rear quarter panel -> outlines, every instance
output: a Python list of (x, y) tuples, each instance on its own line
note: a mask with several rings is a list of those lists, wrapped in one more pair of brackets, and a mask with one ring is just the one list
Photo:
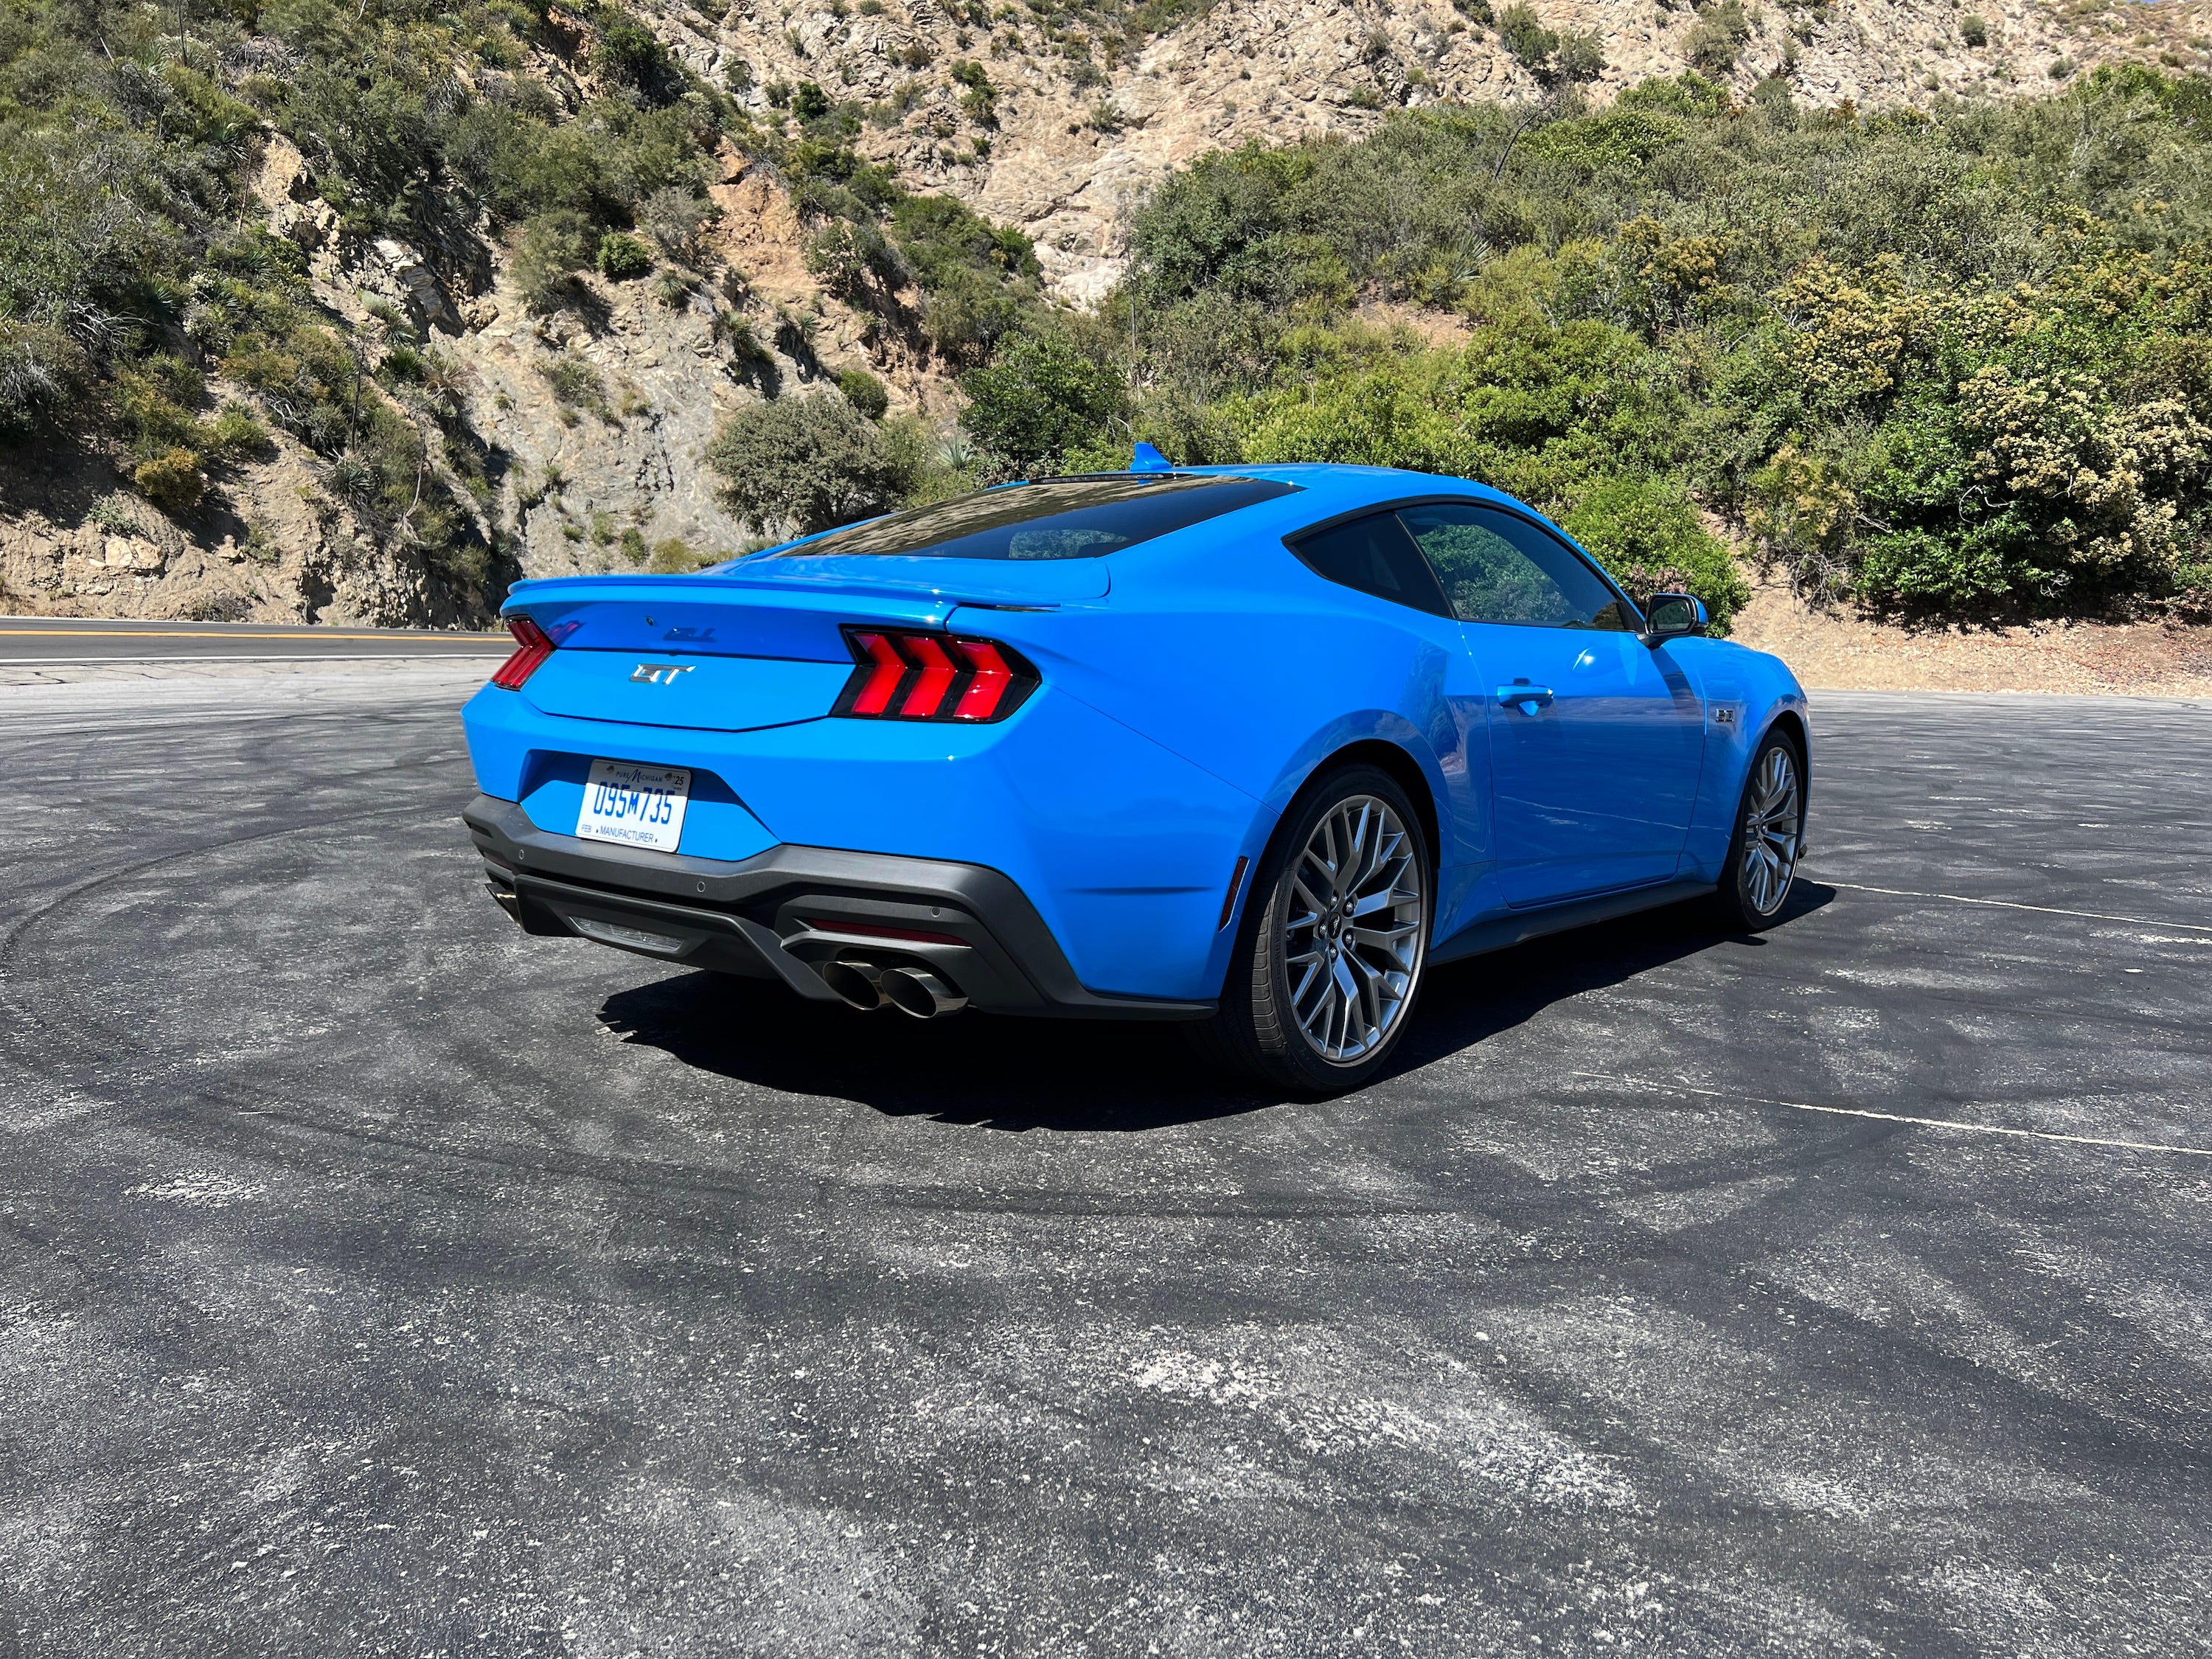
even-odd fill
[[(1239, 514), (1231, 527), (1206, 526), (1115, 555), (1110, 600), (1040, 614), (960, 611), (953, 622), (1010, 641), (1036, 661), (1046, 680), (1280, 813), (1320, 763), (1351, 743), (1378, 738), (1404, 750), (1426, 777), (1439, 816), (1440, 863), (1454, 868), (1487, 859), (1482, 700), (1472, 684), (1460, 624), (1335, 585), (1311, 573), (1283, 544), (1282, 536), (1361, 502), (1314, 491)], [(1464, 757), (1479, 757), (1473, 776)]]

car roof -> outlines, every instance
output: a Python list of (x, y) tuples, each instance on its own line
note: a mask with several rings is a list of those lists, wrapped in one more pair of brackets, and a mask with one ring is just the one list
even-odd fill
[(1308, 495), (1307, 505), (1328, 505), (1331, 510), (1345, 510), (1362, 505), (1435, 495), (1465, 495), (1532, 514), (1534, 510), (1516, 499), (1478, 481), (1410, 470), (1342, 463), (1244, 464), (1178, 467), (1172, 471), (1184, 476), (1229, 476), (1272, 479), (1297, 485)]
[[(1492, 487), (1471, 479), (1402, 469), (1343, 463), (1276, 463), (1174, 467), (1173, 473), (1186, 476), (1228, 476), (1279, 480), (1299, 487), (1301, 518), (1313, 523), (1364, 507), (1428, 496), (1462, 497), (1501, 507), (1538, 520), (1565, 538), (1566, 533), (1539, 510)], [(1257, 508), (1244, 508), (1239, 516), (1253, 514)]]

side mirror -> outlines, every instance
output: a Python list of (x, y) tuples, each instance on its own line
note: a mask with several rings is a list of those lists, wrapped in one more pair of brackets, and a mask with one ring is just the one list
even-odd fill
[(1646, 611), (1645, 643), (1656, 647), (1673, 639), (1704, 635), (1709, 623), (1709, 614), (1702, 601), (1689, 593), (1670, 592), (1654, 595)]

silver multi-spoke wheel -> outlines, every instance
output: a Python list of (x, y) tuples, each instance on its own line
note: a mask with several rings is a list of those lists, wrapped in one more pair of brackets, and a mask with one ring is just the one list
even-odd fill
[(1288, 874), (1287, 902), (1279, 908), (1291, 1018), (1316, 1053), (1334, 1065), (1354, 1063), (1371, 1054), (1390, 1036), (1410, 1000), (1422, 963), (1425, 872), (1419, 847), (1389, 802), (1361, 793), (1336, 802), (1316, 825)]
[(1737, 875), (1743, 905), (1759, 917), (1771, 916), (1779, 909), (1790, 888), (1801, 847), (1802, 800), (1796, 755), (1786, 743), (1775, 742), (1760, 752), (1747, 786)]

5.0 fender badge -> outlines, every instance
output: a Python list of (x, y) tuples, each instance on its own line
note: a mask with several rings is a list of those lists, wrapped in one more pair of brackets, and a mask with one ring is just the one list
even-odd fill
[(633, 682), (659, 685), (672, 683), (678, 676), (693, 671), (690, 665), (646, 663), (639, 663), (629, 678)]

